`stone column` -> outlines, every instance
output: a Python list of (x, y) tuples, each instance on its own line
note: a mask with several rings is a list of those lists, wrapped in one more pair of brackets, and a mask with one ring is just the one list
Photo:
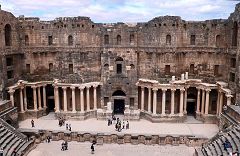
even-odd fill
[(201, 110), (201, 114), (204, 114), (204, 110), (205, 102), (205, 90), (202, 89), (202, 97)]
[(145, 87), (141, 87), (141, 111), (144, 111), (144, 91)]
[(60, 112), (59, 99), (59, 95), (58, 86), (54, 86), (54, 93), (55, 107), (55, 112)]
[(148, 112), (151, 113), (151, 88), (148, 88)]
[(180, 101), (179, 114), (181, 116), (183, 116), (183, 109), (184, 99), (183, 95), (184, 91), (184, 89), (180, 89)]
[(37, 87), (36, 86), (32, 86), (33, 92), (33, 97), (34, 101), (33, 99), (34, 103), (34, 111), (37, 111), (37, 96), (36, 89)]
[(87, 100), (86, 98), (87, 102), (87, 111), (90, 111), (90, 102), (89, 89), (91, 87), (87, 86), (86, 88), (87, 90), (87, 94), (86, 92)]
[(231, 100), (232, 96), (228, 94), (226, 95), (227, 99), (227, 106), (231, 105)]
[(219, 113), (219, 109), (220, 101), (220, 92), (218, 90), (217, 103), (217, 108), (216, 112), (217, 110), (216, 115), (220, 114)]
[(205, 115), (209, 114), (208, 113), (209, 107), (209, 93), (211, 90), (212, 89), (207, 89), (206, 91), (206, 95), (205, 108)]
[(198, 92), (197, 93), (197, 108), (196, 113), (198, 114), (200, 111), (200, 96), (201, 92), (200, 88), (197, 88)]
[(156, 115), (157, 101), (157, 93), (158, 89), (157, 88), (153, 88), (153, 115)]
[(43, 85), (43, 108), (46, 109), (47, 108), (46, 95), (46, 85)]
[(162, 114), (164, 117), (165, 113), (165, 109), (166, 97), (166, 93), (167, 89), (162, 89)]
[(94, 110), (97, 110), (97, 85), (95, 85), (93, 86), (94, 90), (94, 94), (93, 92), (94, 96)]
[(71, 87), (72, 91), (72, 112), (75, 113), (76, 113), (76, 107), (75, 94), (75, 87), (73, 86)]
[(63, 99), (64, 103), (64, 108), (63, 106), (64, 110), (63, 108), (64, 112), (67, 112), (67, 87), (62, 87), (64, 94), (64, 101)]
[(23, 98), (23, 91), (21, 91), (25, 88), (23, 87), (21, 87), (20, 90), (20, 112), (23, 113), (24, 113), (24, 109)]
[(14, 94), (15, 90), (10, 90), (8, 91), (10, 95), (10, 99), (12, 107), (14, 107)]
[(39, 108), (37, 109), (41, 110), (42, 109), (41, 98), (41, 87), (39, 85), (38, 90), (38, 102)]
[(187, 114), (187, 88), (185, 88), (184, 102), (184, 114)]
[(173, 115), (174, 113), (175, 97), (175, 93), (176, 89), (171, 89), (171, 113), (169, 114)]
[(26, 85), (24, 88), (24, 103), (25, 111), (27, 111), (27, 98), (26, 89)]
[(81, 113), (85, 112), (84, 111), (84, 97), (83, 90), (84, 92), (84, 87), (79, 87), (80, 91), (80, 101), (81, 105), (80, 103), (81, 109)]
[(223, 94), (224, 93), (220, 92), (220, 96), (219, 103), (220, 104), (219, 107), (219, 116), (222, 112), (223, 104)]

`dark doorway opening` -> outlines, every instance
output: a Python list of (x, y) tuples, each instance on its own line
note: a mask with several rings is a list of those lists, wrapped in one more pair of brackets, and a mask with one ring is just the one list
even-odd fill
[(187, 102), (187, 114), (190, 115), (195, 115), (195, 102)]
[(48, 99), (48, 111), (50, 112), (54, 112), (55, 105), (54, 100), (55, 99)]
[(114, 99), (114, 114), (124, 114), (124, 110), (125, 106), (124, 101), (123, 99)]

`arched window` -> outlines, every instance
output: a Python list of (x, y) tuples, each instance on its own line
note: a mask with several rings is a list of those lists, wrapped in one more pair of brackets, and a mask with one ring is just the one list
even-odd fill
[(238, 35), (238, 26), (237, 22), (234, 22), (233, 26), (232, 37), (232, 46), (237, 46), (237, 42), (239, 41), (237, 41)]
[(190, 45), (195, 45), (196, 36), (195, 35), (191, 35), (190, 40)]
[(171, 35), (167, 35), (166, 38), (166, 43), (167, 45), (171, 45)]
[(109, 35), (104, 35), (104, 44), (107, 45), (109, 44)]
[(11, 46), (12, 45), (11, 40), (11, 26), (8, 24), (7, 23), (4, 29), (5, 33), (5, 45), (7, 46)]
[(117, 35), (117, 45), (121, 45), (121, 36), (119, 35)]
[(218, 35), (216, 37), (216, 47), (220, 47), (221, 41), (221, 37), (222, 36)]
[(134, 34), (130, 34), (130, 44), (133, 44), (134, 42)]
[(69, 35), (68, 38), (68, 45), (71, 46), (73, 45), (73, 39), (72, 35)]
[(25, 46), (28, 46), (29, 44), (29, 36), (27, 35), (25, 35)]

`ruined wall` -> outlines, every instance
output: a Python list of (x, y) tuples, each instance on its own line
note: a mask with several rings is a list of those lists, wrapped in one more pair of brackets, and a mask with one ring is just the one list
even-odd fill
[[(134, 98), (134, 106), (137, 107), (137, 88), (135, 84), (139, 78), (155, 79), (165, 83), (173, 75), (180, 77), (181, 73), (188, 71), (191, 78), (200, 78), (208, 82), (213, 82), (219, 80), (229, 82), (231, 89), (237, 92), (236, 97), (238, 97), (239, 75), (239, 54), (238, 46), (232, 44), (235, 36), (238, 38), (239, 12), (239, 5), (237, 5), (234, 13), (226, 20), (188, 21), (183, 20), (177, 16), (167, 16), (157, 17), (147, 22), (134, 24), (116, 23), (111, 24), (95, 23), (88, 17), (58, 18), (51, 21), (40, 21), (39, 18), (27, 18), (23, 17), (15, 18), (10, 12), (0, 11), (0, 20), (1, 74), (0, 74), (3, 86), (8, 86), (20, 79), (24, 79), (29, 81), (52, 80), (58, 77), (62, 82), (73, 83), (78, 83), (96, 81), (100, 81), (104, 83), (102, 89), (104, 93), (102, 97), (109, 97), (115, 90), (119, 89), (124, 90), (127, 94), (127, 98)], [(5, 47), (5, 27), (8, 23), (11, 28), (11, 45)], [(14, 63), (9, 68), (6, 64), (6, 57), (11, 57)], [(8, 78), (6, 72), (13, 69), (13, 78)], [(122, 70), (121, 74), (117, 73), (117, 64), (121, 64)], [(232, 67), (232, 59), (236, 59), (236, 65)], [(170, 72), (166, 72), (166, 65), (170, 68)], [(235, 26), (238, 31), (234, 31)], [(118, 58), (122, 58), (119, 62)]]

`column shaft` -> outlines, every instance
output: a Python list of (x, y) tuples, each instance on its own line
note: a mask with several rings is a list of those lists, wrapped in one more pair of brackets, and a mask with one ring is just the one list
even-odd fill
[(60, 112), (59, 101), (59, 94), (58, 87), (55, 86), (54, 89), (54, 93), (55, 107), (55, 112)]
[(204, 110), (205, 102), (205, 90), (202, 89), (202, 97), (201, 110), (201, 114), (204, 114)]
[(165, 115), (165, 109), (166, 95), (166, 90), (164, 88), (162, 91), (162, 115)]
[(24, 103), (25, 111), (27, 111), (27, 104), (28, 106), (27, 102), (27, 98), (26, 89), (26, 85), (24, 88)]
[(23, 113), (24, 111), (23, 97), (23, 90), (22, 92), (23, 88), (20, 88), (20, 112)]
[(219, 116), (222, 112), (223, 104), (223, 94), (224, 93), (220, 92), (220, 99), (219, 112)]
[(89, 87), (87, 87), (87, 111), (90, 111), (90, 100), (89, 91)]
[(205, 109), (205, 115), (207, 115), (209, 110), (209, 94), (210, 90), (206, 90), (206, 96)]
[(36, 87), (33, 87), (33, 92), (34, 106), (34, 111), (37, 111), (37, 98)]
[(62, 87), (64, 92), (64, 112), (67, 112), (67, 88), (66, 87)]
[(141, 110), (144, 111), (144, 87), (141, 87)]
[(94, 110), (97, 110), (97, 86), (94, 86)]
[(47, 86), (43, 86), (43, 106), (45, 110), (47, 108), (46, 97), (46, 88), (45, 87)]
[(151, 88), (148, 88), (148, 112), (151, 113)]
[(185, 88), (184, 102), (184, 114), (188, 113), (187, 112), (187, 88)]
[(43, 109), (42, 108), (41, 99), (41, 87), (38, 87), (38, 102), (39, 110)]
[(184, 94), (183, 96), (184, 90), (182, 89), (180, 89), (180, 105), (179, 110), (180, 108), (179, 113), (180, 114), (178, 115), (183, 116), (183, 108), (184, 100), (184, 96), (183, 98)]
[(200, 96), (201, 92), (200, 94), (200, 89), (196, 89), (198, 90), (197, 95), (197, 109), (196, 113), (199, 113), (200, 111), (200, 99), (201, 97)]
[(10, 92), (10, 98), (12, 107), (14, 107), (14, 91), (10, 91), (9, 94)]
[(81, 109), (81, 113), (85, 112), (84, 111), (84, 95), (83, 94), (84, 88), (80, 88), (80, 101), (81, 105), (80, 103)]
[(175, 90), (171, 90), (171, 115), (175, 114), (174, 113), (175, 97)]
[(75, 87), (71, 87), (72, 91), (72, 112), (75, 113), (76, 111), (76, 107), (75, 94)]
[(157, 101), (157, 89), (153, 89), (153, 115), (156, 115)]

